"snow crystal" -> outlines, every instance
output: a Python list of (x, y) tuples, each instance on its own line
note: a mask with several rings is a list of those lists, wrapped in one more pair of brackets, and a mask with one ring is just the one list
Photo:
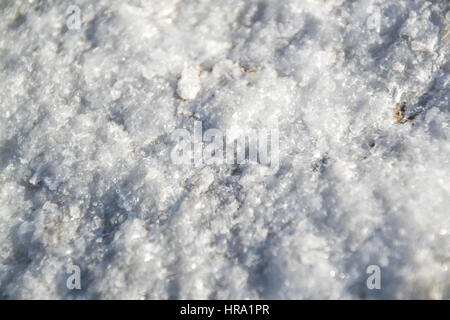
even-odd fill
[[(0, 298), (88, 299), (92, 298), (161, 299), (278, 299), (333, 298), (342, 299), (415, 298), (450, 299), (450, 126), (449, 87), (450, 21), (448, 0), (355, 0), (221, 0), (35, 1), (0, 1)], [(279, 168), (271, 175), (262, 163), (182, 165), (171, 162), (171, 152), (185, 142), (172, 139), (177, 128), (191, 132), (198, 121), (205, 130), (218, 129), (232, 139), (261, 130), (279, 129)], [(368, 265), (381, 268), (381, 288), (370, 290), (366, 284)], [(80, 291), (67, 284), (69, 270), (80, 270)]]
[(186, 68), (182, 73), (180, 78), (178, 82), (178, 87), (177, 92), (180, 97), (187, 100), (191, 100), (195, 98), (201, 89), (201, 85), (200, 81), (199, 76), (200, 71), (196, 68)]

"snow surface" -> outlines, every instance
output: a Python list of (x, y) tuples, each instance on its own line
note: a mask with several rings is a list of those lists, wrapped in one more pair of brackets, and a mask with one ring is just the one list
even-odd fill
[[(448, 0), (347, 0), (181, 0), (75, 1), (0, 0), (0, 298), (205, 299), (291, 299), (314, 298), (363, 299), (392, 298), (450, 299), (450, 118), (449, 95), (450, 14)], [(280, 132), (280, 168), (275, 175), (265, 175), (262, 165), (179, 166), (169, 160), (176, 143), (169, 138), (178, 127), (192, 131), (195, 121), (230, 134), (271, 127), (276, 122)], [(72, 263), (80, 267), (82, 290), (68, 290), (66, 268)], [(381, 290), (368, 290), (366, 284), (368, 265), (381, 266)], [(77, 5), (83, 14), (80, 29), (67, 28), (68, 6)], [(402, 101), (407, 102), (407, 117), (416, 116), (403, 124), (394, 124), (394, 107)]]

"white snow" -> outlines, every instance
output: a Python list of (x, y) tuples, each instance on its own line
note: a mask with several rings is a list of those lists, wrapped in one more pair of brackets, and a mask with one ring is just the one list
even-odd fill
[(187, 100), (191, 100), (195, 98), (201, 89), (201, 82), (199, 77), (200, 71), (196, 68), (192, 67), (188, 67), (184, 69), (178, 82), (178, 87), (177, 92), (180, 97)]
[[(450, 17), (448, 0), (359, 0), (229, 0), (27, 1), (0, 1), (0, 298), (205, 299), (278, 299), (331, 298), (344, 299), (413, 298), (450, 299), (450, 89)], [(177, 143), (170, 136), (177, 129), (193, 130), (195, 121), (201, 121), (205, 129), (216, 128), (230, 135), (279, 127), (280, 169), (273, 175), (267, 175), (263, 165), (203, 165), (198, 167), (172, 164), (170, 154)], [(80, 266), (82, 290), (69, 290), (66, 285), (68, 264)], [(381, 267), (381, 290), (369, 290), (366, 286), (368, 265)], [(66, 10), (73, 4), (81, 8), (80, 29), (68, 27)], [(394, 107), (403, 101), (407, 103), (406, 117), (416, 116), (403, 124), (394, 124)]]

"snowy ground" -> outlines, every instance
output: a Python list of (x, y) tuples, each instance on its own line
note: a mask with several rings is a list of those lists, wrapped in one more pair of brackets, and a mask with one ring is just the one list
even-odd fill
[[(448, 0), (282, 0), (182, 0), (74, 1), (0, 0), (0, 298), (101, 298), (162, 299), (175, 298), (230, 299), (251, 298), (290, 299), (313, 298), (361, 299), (394, 298), (450, 299), (450, 88), (450, 17)], [(216, 128), (230, 135), (279, 125), (280, 169), (270, 176), (263, 165), (175, 165), (169, 155), (176, 145), (170, 134), (181, 127), (192, 131), (196, 120), (206, 128)], [(381, 267), (381, 290), (369, 290), (366, 286), (368, 265)], [(80, 266), (81, 290), (69, 290), (66, 285), (68, 265)], [(399, 122), (394, 124), (395, 106), (405, 100), (407, 106)], [(81, 19), (79, 29), (74, 14), (66, 13), (71, 4), (80, 7)]]

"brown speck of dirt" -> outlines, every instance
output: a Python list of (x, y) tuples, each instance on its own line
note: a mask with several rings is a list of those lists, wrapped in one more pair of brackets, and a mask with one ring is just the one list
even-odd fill
[(407, 116), (406, 115), (406, 110), (407, 106), (405, 101), (404, 100), (401, 104), (397, 104), (394, 110), (394, 117), (395, 119), (394, 124), (403, 124), (407, 122), (409, 120)]

